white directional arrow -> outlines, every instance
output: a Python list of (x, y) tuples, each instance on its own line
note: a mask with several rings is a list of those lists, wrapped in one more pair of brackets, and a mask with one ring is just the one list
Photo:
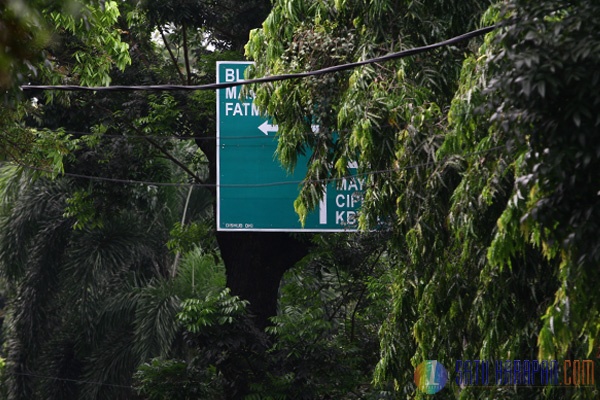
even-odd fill
[(258, 128), (260, 130), (266, 135), (268, 136), (269, 132), (277, 132), (278, 128), (278, 126), (276, 125), (272, 125), (267, 121), (263, 122)]

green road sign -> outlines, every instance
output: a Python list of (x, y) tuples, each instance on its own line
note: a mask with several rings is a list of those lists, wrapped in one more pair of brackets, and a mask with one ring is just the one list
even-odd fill
[[(305, 177), (307, 157), (299, 158), (294, 174), (288, 173), (280, 164), (275, 154), (278, 128), (268, 117), (261, 116), (253, 103), (252, 97), (240, 98), (241, 86), (217, 90), (217, 229), (223, 231), (281, 231), (296, 232), (341, 231), (356, 230), (358, 209), (361, 203), (364, 178), (350, 178), (328, 185), (325, 195), (318, 208), (309, 214), (303, 228), (293, 206), (294, 200), (298, 197), (301, 181)], [(217, 62), (217, 83), (239, 82), (244, 79), (244, 71), (250, 62)]]

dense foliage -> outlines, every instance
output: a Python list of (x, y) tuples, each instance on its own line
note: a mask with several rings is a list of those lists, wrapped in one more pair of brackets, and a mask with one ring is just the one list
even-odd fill
[[(4, 156), (17, 162), (2, 169), (2, 234), (0, 254), (4, 325), (2, 394), (12, 399), (47, 398), (63, 399), (174, 398), (240, 398), (244, 396), (292, 396), (310, 398), (330, 393), (369, 392), (370, 372), (376, 360), (376, 332), (385, 313), (380, 312), (386, 284), (365, 283), (367, 272), (383, 277), (387, 267), (367, 261), (375, 251), (381, 252), (381, 243), (359, 246), (353, 271), (327, 251), (315, 253), (310, 267), (295, 271), (282, 291), (293, 293), (281, 303), (282, 317), (268, 332), (259, 329), (249, 304), (225, 289), (225, 272), (214, 241), (211, 192), (201, 187), (187, 188), (187, 184), (210, 182), (213, 166), (210, 162), (210, 146), (214, 144), (214, 92), (182, 94), (28, 92), (29, 96), (12, 96), (7, 104), (15, 110), (1, 119), (7, 131), (32, 139), (18, 143), (20, 152), (6, 146)], [(133, 83), (208, 83), (214, 80), (215, 60), (242, 57), (230, 49), (240, 48), (246, 40), (235, 15), (248, 14), (249, 7), (258, 16), (266, 12), (265, 2), (247, 2), (216, 20), (198, 18), (180, 4), (110, 4), (103, 7), (91, 1), (85, 8), (111, 13), (99, 23), (73, 10), (55, 14), (42, 3), (31, 10), (46, 18), (44, 27), (54, 34), (55, 42), (36, 56), (40, 70), (14, 79), (12, 85), (28, 80), (34, 83), (124, 84)], [(96, 68), (88, 61), (91, 54), (102, 60), (119, 60), (112, 52), (131, 58), (131, 65), (122, 72), (118, 62), (111, 68)], [(323, 249), (351, 247), (354, 239), (341, 238), (320, 243)], [(123, 42), (108, 51), (91, 46), (116, 36)], [(336, 361), (344, 355), (352, 356), (352, 363), (343, 367)], [(25, 66), (30, 61), (15, 55), (15, 65)], [(98, 72), (93, 82), (79, 71)], [(330, 353), (327, 364), (320, 359), (322, 349)], [(295, 328), (306, 325), (305, 333), (297, 337)], [(306, 354), (297, 350), (308, 346), (315, 348)], [(320, 289), (327, 293), (323, 298), (313, 296)], [(110, 30), (109, 38), (102, 38), (101, 30)], [(198, 2), (193, 9), (212, 4)], [(93, 26), (78, 25), (87, 19)]]
[[(598, 398), (597, 387), (471, 387), (454, 382), (456, 360), (557, 359), (594, 359), (599, 383), (600, 299), (598, 295), (600, 160), (600, 4), (592, 0), (429, 0), (291, 0), (59, 1), (0, 1), (0, 82), (4, 103), (0, 110), (0, 344), (0, 397), (11, 399), (344, 399), (425, 398), (414, 384), (414, 368), (424, 360), (437, 359), (451, 371), (451, 380), (438, 398)], [(278, 159), (292, 170), (303, 153), (310, 154), (306, 180), (294, 205), (301, 219), (320, 202), (324, 180), (348, 176), (348, 163), (356, 161), (367, 182), (359, 218), (363, 233), (314, 235), (297, 246), (297, 237), (214, 233), (215, 94), (211, 92), (19, 92), (18, 84), (198, 84), (215, 82), (215, 61), (241, 59), (243, 46), (257, 76), (302, 72), (365, 59), (441, 41), (492, 23), (500, 26), (487, 35), (419, 55), (301, 80), (291, 79), (252, 87), (256, 102), (279, 124)], [(292, 269), (286, 262), (300, 258), (310, 242), (310, 253)], [(272, 288), (251, 298), (253, 288)]]
[[(360, 221), (365, 229), (384, 221), (394, 233), (393, 253), (399, 259), (392, 291), (394, 307), (381, 333), (382, 353), (374, 379), (381, 384), (392, 381), (400, 391), (412, 392), (411, 369), (425, 359), (436, 359), (453, 367), (455, 360), (593, 358), (598, 341), (597, 252), (600, 246), (592, 232), (597, 230), (598, 161), (598, 94), (597, 23), (598, 7), (593, 1), (497, 2), (484, 13), (482, 2), (370, 1), (278, 1), (262, 29), (254, 32), (245, 50), (256, 62), (255, 75), (282, 74), (360, 60), (449, 38), (477, 25), (508, 21), (507, 25), (478, 40), (419, 56), (308, 79), (304, 86), (291, 81), (256, 87), (257, 100), (281, 127), (278, 155), (283, 164), (293, 169), (298, 152), (313, 152), (305, 185), (295, 205), (301, 218), (319, 202), (323, 179), (346, 176), (348, 160), (356, 160), (368, 180)], [(453, 394), (466, 398), (490, 395), (485, 390), (454, 387)], [(543, 395), (504, 388), (495, 395), (534, 397)], [(576, 396), (595, 396), (595, 389), (576, 391)], [(321, 125), (316, 135), (308, 127), (309, 122)]]

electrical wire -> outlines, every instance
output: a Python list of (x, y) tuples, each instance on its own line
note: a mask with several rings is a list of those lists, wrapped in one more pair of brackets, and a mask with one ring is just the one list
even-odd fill
[[(151, 186), (180, 187), (198, 186), (203, 187), (215, 187), (215, 184), (199, 183), (173, 182), (166, 182), (150, 181), (126, 179), (114, 178), (81, 174), (69, 172), (63, 172), (58, 175), (62, 176), (92, 180), (102, 181), (127, 184), (137, 184)], [(21, 163), (16, 161), (11, 161), (9, 162), (0, 162), (0, 164), (5, 165), (12, 163), (17, 165), (25, 169), (41, 172), (52, 174), (56, 172), (47, 168), (38, 167)]]
[[(179, 136), (175, 135), (163, 136), (159, 135), (113, 134), (102, 133), (98, 134), (91, 132), (86, 132), (67, 130), (62, 131), (43, 128), (47, 131), (55, 133), (62, 132), (76, 136), (92, 136), (97, 135), (99, 139), (104, 137), (109, 138), (118, 138), (125, 139), (129, 138), (138, 139), (165, 139), (194, 140), (210, 140), (215, 141), (217, 140), (216, 136)], [(233, 140), (264, 139), (273, 140), (274, 136), (270, 136), (265, 134), (260, 135), (238, 136), (219, 136), (219, 142)], [(390, 124), (377, 125), (380, 128), (396, 128), (398, 125)], [(350, 133), (353, 128), (346, 128), (348, 129), (335, 130), (336, 133)], [(237, 145), (239, 147), (246, 146), (248, 145)], [(255, 147), (253, 144), (248, 147)]]
[[(76, 136), (92, 136), (96, 135), (100, 138), (106, 137), (107, 138), (120, 138), (125, 139), (129, 138), (138, 139), (166, 139), (189, 140), (209, 140), (216, 141), (216, 136), (185, 136), (169, 135), (165, 136), (157, 135), (147, 135), (113, 134), (101, 133), (97, 134), (92, 132), (86, 132), (67, 130), (65, 130), (60, 132), (62, 132)], [(269, 136), (262, 134), (264, 135), (246, 136), (234, 136), (220, 137), (220, 140), (233, 140), (256, 139), (261, 139)], [(54, 130), (43, 128), (53, 132)]]
[[(498, 28), (500, 24), (478, 29), (441, 42), (393, 53), (383, 56), (352, 63), (344, 64), (307, 72), (291, 74), (278, 75), (234, 82), (199, 85), (161, 85), (131, 86), (117, 85), (105, 87), (87, 87), (72, 85), (23, 85), (19, 87), (23, 90), (52, 90), (75, 91), (141, 91), (154, 90), (159, 91), (182, 90), (213, 90), (249, 84), (264, 83), (315, 76), (347, 70), (364, 65), (402, 58), (443, 47), (486, 34)], [(200, 136), (190, 136), (126, 135), (102, 134), (103, 137), (155, 138), (187, 140), (216, 140), (212, 137)], [(263, 136), (237, 136), (235, 137), (223, 137), (219, 140), (263, 138)], [(64, 132), (76, 135), (93, 135), (95, 133), (71, 131)]]
[[(8, 374), (20, 376), (27, 376), (36, 378), (49, 379), (57, 381), (70, 382), (81, 384), (95, 385), (134, 390), (136, 387), (124, 385), (102, 382), (77, 379), (55, 377), (46, 375), (21, 372), (7, 371)], [(169, 186), (217, 186), (212, 184), (184, 183), (180, 184), (176, 183), (171, 184), (167, 183), (155, 182), (124, 180), (109, 178), (96, 177), (70, 173), (65, 173), (65, 175), (81, 178), (105, 180), (113, 182), (136, 183), (141, 184)], [(393, 172), (437, 164), (446, 160), (441, 160), (437, 161), (426, 162), (398, 168), (376, 171), (367, 172), (341, 178), (318, 180), (314, 180), (310, 182), (326, 182), (344, 179), (355, 178), (363, 176)], [(473, 152), (463, 154), (463, 156), (469, 156), (487, 153), (501, 149), (507, 146), (496, 146), (489, 149)], [(261, 186), (296, 183), (301, 183), (305, 181), (299, 181), (295, 182), (273, 182), (269, 184), (259, 185), (254, 185), (254, 187)], [(20, 164), (22, 167), (37, 170), (45, 170), (36, 167)], [(0, 162), (0, 164), (8, 164), (8, 162)], [(249, 186), (247, 185), (234, 185), (236, 186)]]
[(24, 91), (35, 90), (84, 91), (179, 91), (214, 90), (251, 84), (264, 83), (315, 76), (348, 70), (360, 66), (388, 61), (407, 57), (436, 49), (442, 47), (452, 45), (473, 38), (484, 35), (498, 28), (500, 24), (496, 24), (490, 26), (471, 31), (455, 37), (436, 43), (392, 53), (382, 56), (361, 61), (343, 64), (312, 71), (270, 76), (233, 82), (205, 84), (203, 85), (154, 85), (136, 86), (118, 85), (102, 87), (89, 87), (73, 85), (23, 85), (19, 87)]
[(135, 389), (134, 387), (130, 386), (93, 381), (82, 380), (67, 378), (62, 378), (43, 375), (30, 373), (8, 371), (7, 373), (14, 375), (22, 376), (26, 376), (40, 378), (49, 379), (68, 382), (99, 385), (128, 389)]
[[(395, 168), (363, 172), (352, 175), (337, 177), (318, 179), (308, 179), (259, 183), (222, 184), (182, 182), (164, 182), (124, 179), (88, 175), (66, 172), (60, 174), (64, 176), (83, 179), (103, 181), (116, 183), (145, 185), (150, 186), (183, 187), (188, 187), (192, 186), (196, 187), (215, 188), (257, 188), (316, 183), (324, 184), (374, 175), (380, 175), (434, 165), (444, 163), (447, 159), (433, 161), (416, 164)], [(54, 171), (45, 168), (33, 166), (12, 161), (12, 163), (16, 164), (23, 168), (52, 174)], [(507, 147), (503, 145), (494, 147), (485, 150), (467, 153), (460, 155), (465, 157), (487, 153)], [(0, 162), (5, 165), (11, 162)]]
[[(164, 85), (130, 86), (119, 85), (104, 87), (87, 87), (72, 85), (22, 85), (21, 90), (51, 90), (74, 91), (142, 91), (155, 90), (159, 91), (178, 90), (213, 90), (250, 84), (263, 83), (302, 78), (349, 70), (360, 66), (388, 61), (403, 58), (447, 46), (476, 37), (484, 35), (498, 28), (499, 24), (490, 26), (471, 31), (461, 35), (433, 44), (427, 45), (357, 62), (349, 63), (306, 72), (271, 76), (234, 82), (206, 84), (202, 85)], [(363, 176), (387, 173), (430, 165), (435, 162), (421, 164), (386, 170), (373, 171), (337, 178), (329, 178), (317, 180), (308, 180), (273, 182), (258, 184), (221, 184), (220, 187), (262, 187), (312, 183), (326, 183)], [(186, 186), (217, 187), (217, 184), (203, 183), (186, 183), (158, 182), (124, 179), (92, 176), (67, 172), (62, 175), (78, 178), (129, 184), (141, 184), (159, 186)], [(50, 173), (54, 171), (29, 165), (19, 164), (24, 168)], [(213, 140), (213, 138), (199, 137), (204, 140)]]

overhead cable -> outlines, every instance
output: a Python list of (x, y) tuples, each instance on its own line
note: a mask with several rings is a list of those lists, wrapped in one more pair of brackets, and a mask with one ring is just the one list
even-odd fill
[(33, 373), (19, 372), (12, 371), (8, 371), (5, 373), (21, 376), (25, 376), (37, 378), (48, 379), (58, 381), (69, 382), (83, 384), (99, 385), (104, 386), (108, 386), (117, 388), (130, 389), (135, 389), (135, 387), (118, 384), (94, 381), (83, 380), (67, 378), (64, 378)]
[[(213, 183), (171, 182), (163, 182), (123, 179), (88, 175), (66, 172), (59, 174), (63, 176), (84, 179), (110, 182), (128, 184), (136, 184), (150, 186), (187, 187), (193, 186), (198, 187), (214, 188), (218, 187), (223, 188), (255, 188), (316, 183), (325, 184), (333, 182), (340, 182), (347, 179), (353, 179), (375, 175), (380, 175), (439, 164), (446, 160), (425, 162), (401, 167), (363, 172), (352, 175), (319, 179), (308, 179), (259, 183), (222, 184), (218, 185)], [(492, 152), (507, 147), (503, 145), (493, 147), (485, 150), (462, 154), (460, 155), (465, 157)], [(55, 171), (45, 168), (28, 165), (12, 161), (15, 164), (23, 168), (48, 173), (55, 173)], [(8, 164), (9, 162), (0, 162), (0, 164)]]
[(343, 71), (355, 68), (359, 66), (383, 62), (391, 60), (403, 58), (436, 49), (442, 47), (451, 45), (476, 37), (484, 35), (496, 29), (498, 24), (482, 28), (436, 43), (392, 53), (382, 56), (361, 61), (338, 65), (312, 71), (270, 76), (233, 82), (205, 84), (203, 85), (154, 85), (136, 86), (118, 85), (102, 87), (91, 87), (72, 85), (25, 85), (19, 86), (23, 90), (49, 90), (72, 91), (180, 91), (213, 90), (226, 88), (250, 84), (264, 83), (309, 77)]

